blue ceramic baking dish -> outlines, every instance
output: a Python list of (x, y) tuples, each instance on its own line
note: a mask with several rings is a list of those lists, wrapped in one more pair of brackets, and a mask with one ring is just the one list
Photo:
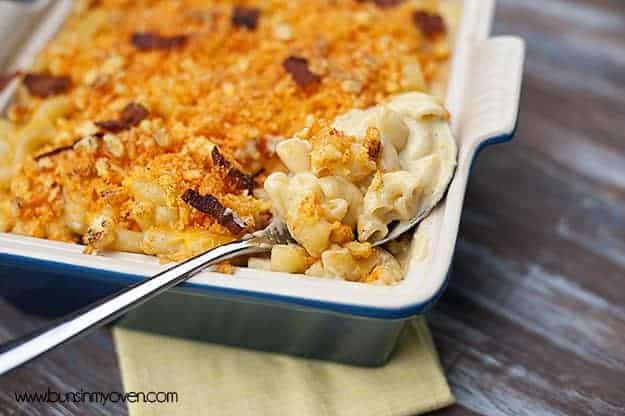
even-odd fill
[[(524, 58), (524, 43), (516, 37), (489, 37), (495, 0), (467, 0), (462, 3), (462, 19), (455, 33), (455, 46), (446, 100), (459, 150), (458, 166), (446, 198), (416, 230), (411, 247), (410, 261), (404, 281), (394, 286), (380, 286), (239, 268), (233, 276), (207, 271), (139, 307), (124, 318), (119, 324), (133, 328), (212, 342), (366, 366), (382, 365), (387, 361), (407, 320), (425, 310), (435, 302), (446, 286), (458, 230), (466, 186), (471, 166), (479, 149), (487, 145), (507, 141), (512, 138), (516, 124)], [(0, 295), (20, 309), (32, 313), (54, 316), (65, 314), (114, 292), (165, 267), (149, 256), (124, 253), (111, 253), (95, 256), (83, 255), (81, 246), (9, 234), (0, 233)], [(36, 1), (26, 10), (0, 3), (0, 21), (37, 18), (39, 23), (33, 33), (21, 40), (22, 50), (12, 62), (15, 67), (27, 67), (36, 52), (63, 22), (71, 1)], [(0, 97), (0, 110), (6, 107), (15, 88), (11, 85)], [(0, 26), (0, 30), (10, 30), (10, 26)], [(11, 70), (11, 65), (0, 69)]]

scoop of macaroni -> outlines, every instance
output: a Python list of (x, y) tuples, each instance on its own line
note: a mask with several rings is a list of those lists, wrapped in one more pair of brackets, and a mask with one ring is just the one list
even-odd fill
[(401, 268), (396, 260), (383, 248), (373, 248), (370, 244), (385, 237), (390, 223), (411, 219), (440, 199), (452, 177), (456, 165), (457, 147), (448, 123), (448, 113), (435, 97), (426, 94), (413, 92), (393, 97), (384, 103), (365, 110), (352, 110), (336, 118), (331, 125), (281, 142), (277, 145), (276, 152), (289, 171), (272, 173), (265, 181), (264, 188), (272, 204), (273, 214), (286, 223), (292, 235), (301, 247), (278, 246), (273, 250), (269, 268), (273, 270), (305, 273), (311, 275), (343, 278), (348, 280), (394, 282), (402, 278)]

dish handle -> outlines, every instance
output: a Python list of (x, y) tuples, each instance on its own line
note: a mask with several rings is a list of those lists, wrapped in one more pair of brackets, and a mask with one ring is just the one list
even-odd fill
[(468, 93), (465, 105), (464, 119), (461, 123), (461, 137), (469, 142), (467, 148), (477, 150), (485, 145), (508, 141), (513, 137), (517, 123), (525, 53), (525, 44), (521, 38), (512, 36), (501, 36), (485, 40), (475, 45), (472, 49), (469, 62), (471, 69), (468, 81)]

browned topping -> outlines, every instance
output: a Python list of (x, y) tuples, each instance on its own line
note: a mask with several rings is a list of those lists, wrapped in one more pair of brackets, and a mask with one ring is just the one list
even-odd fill
[(0, 92), (2, 92), (11, 81), (20, 74), (17, 70), (14, 72), (0, 75)]
[(290, 56), (284, 60), (282, 65), (285, 71), (289, 73), (294, 81), (300, 86), (306, 86), (310, 84), (319, 82), (321, 80), (320, 76), (310, 71), (308, 64), (308, 60), (305, 58), (297, 56)]
[(236, 213), (222, 205), (217, 198), (209, 194), (203, 195), (192, 189), (187, 189), (182, 196), (182, 200), (194, 208), (210, 216), (221, 225), (228, 229), (232, 233), (237, 235), (246, 229), (246, 225)]
[[(236, 174), (225, 180), (232, 166), (249, 175), (264, 166), (266, 172), (255, 179), (255, 191), (268, 174), (285, 169), (274, 151), (280, 140), (300, 134), (311, 140), (328, 139), (342, 151), (356, 138), (320, 134), (334, 118), (352, 109), (364, 109), (382, 103), (390, 96), (443, 83), (448, 62), (444, 52), (448, 37), (426, 38), (412, 20), (413, 11), (424, 8), (436, 14), (439, 0), (400, 3), (397, 7), (378, 8), (372, 0), (359, 4), (353, 1), (319, 0), (296, 2), (287, 0), (255, 1), (142, 1), (100, 0), (97, 9), (72, 13), (61, 35), (37, 57), (37, 69), (24, 71), (15, 82), (31, 71), (69, 76), (73, 85), (62, 97), (62, 106), (55, 110), (54, 135), (58, 142), (31, 152), (15, 171), (11, 187), (0, 191), (0, 201), (20, 199), (23, 206), (9, 225), (9, 230), (22, 230), (34, 236), (74, 242), (76, 234), (67, 227), (47, 227), (48, 223), (63, 224), (64, 198), (55, 182), (81, 200), (89, 217), (111, 206), (119, 207), (112, 218), (120, 228), (138, 232), (151, 211), (134, 191), (136, 184), (147, 182), (160, 185), (172, 210), (177, 208), (171, 197), (184, 207), (176, 222), (176, 230), (199, 232), (198, 244), (180, 244), (175, 252), (158, 252), (164, 260), (179, 260), (194, 254), (194, 250), (231, 240), (230, 232), (211, 217), (187, 205), (180, 198), (188, 188), (213, 196), (236, 212), (250, 227), (261, 228), (271, 203), (232, 186), (239, 183)], [(146, 119), (135, 127), (115, 133), (106, 144), (83, 139), (70, 151), (54, 150), (77, 139), (76, 131), (90, 132), (85, 121), (116, 120), (111, 124), (119, 129), (122, 109), (130, 102), (142, 103), (150, 112)], [(131, 35), (150, 31), (166, 36), (188, 34), (186, 45), (173, 49), (144, 50), (131, 44)], [(292, 55), (308, 58), (309, 70), (320, 77), (322, 81), (300, 88), (282, 66), (285, 59)], [(17, 102), (8, 112), (12, 131), (19, 132), (48, 100), (38, 99)], [(235, 5), (261, 9), (255, 32), (232, 24)], [(115, 21), (114, 30), (81, 31), (84, 20)], [(373, 143), (365, 148), (355, 147), (350, 157), (367, 167), (373, 166), (367, 150), (375, 151)], [(231, 165), (225, 168), (213, 163), (206, 141), (214, 142)], [(415, 81), (405, 73), (418, 60), (426, 83)], [(52, 155), (35, 163), (31, 157), (53, 150)], [(322, 159), (317, 167), (335, 169), (330, 160)], [(89, 42), (76, 42), (79, 31)], [(151, 252), (156, 248), (141, 245), (141, 250)], [(98, 126), (101, 135), (110, 132)]]
[(252, 8), (236, 6), (234, 9), (231, 22), (234, 26), (245, 27), (250, 30), (256, 30), (258, 23), (258, 19), (260, 15), (260, 10), (257, 8)]
[(43, 98), (54, 95), (60, 94), (65, 92), (71, 87), (71, 79), (67, 76), (56, 76), (48, 74), (43, 74), (27, 73), (23, 79), (23, 83), (31, 95)]
[(163, 36), (153, 32), (134, 32), (131, 37), (131, 42), (136, 49), (143, 50), (170, 49), (180, 47), (185, 45), (188, 39), (188, 35)]
[(443, 19), (440, 15), (419, 10), (413, 13), (413, 20), (415, 24), (421, 31), (426, 37), (433, 37), (446, 32), (446, 27)]
[(253, 176), (244, 173), (232, 165), (233, 164), (222, 155), (217, 146), (215, 146), (211, 152), (211, 156), (214, 164), (220, 168), (227, 171), (224, 181), (227, 187), (228, 188), (234, 191), (239, 190), (247, 190), (251, 193), (253, 190), (254, 184), (254, 180)]
[(124, 107), (118, 119), (99, 121), (94, 123), (99, 127), (113, 133), (127, 129), (137, 125), (148, 116), (149, 112), (144, 106), (138, 103), (130, 103)]
[(402, 0), (374, 0), (374, 3), (379, 7), (383, 8), (390, 7), (394, 7), (398, 5), (404, 1)]

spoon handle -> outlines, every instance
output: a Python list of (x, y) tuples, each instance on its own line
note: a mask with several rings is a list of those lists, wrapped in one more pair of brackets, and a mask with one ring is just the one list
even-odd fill
[(89, 305), (70, 315), (62, 318), (49, 326), (0, 346), (0, 375), (5, 373), (33, 359), (66, 342), (108, 323), (137, 306), (170, 288), (188, 279), (210, 265), (236, 256), (267, 251), (270, 247), (265, 244), (259, 244), (258, 239), (252, 238), (221, 245), (161, 272), (146, 280), (136, 283), (125, 289), (93, 304)]

